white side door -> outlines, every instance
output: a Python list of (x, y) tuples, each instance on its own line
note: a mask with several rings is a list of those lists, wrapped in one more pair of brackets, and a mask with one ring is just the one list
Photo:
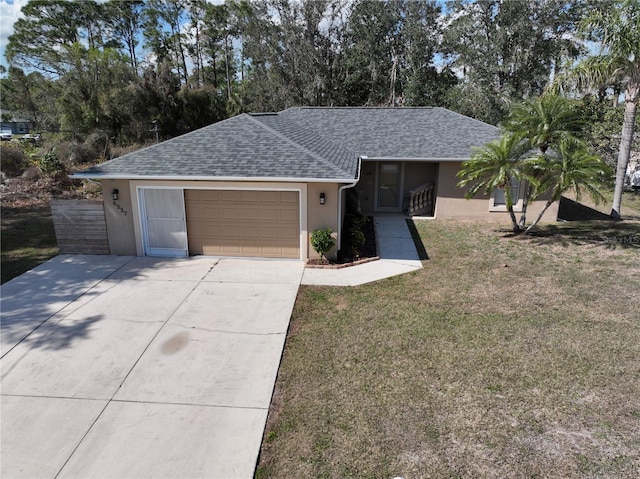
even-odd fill
[(139, 192), (142, 220), (142, 226), (145, 255), (154, 256), (169, 256), (173, 257), (188, 256), (188, 249), (183, 189), (147, 188), (141, 188)]

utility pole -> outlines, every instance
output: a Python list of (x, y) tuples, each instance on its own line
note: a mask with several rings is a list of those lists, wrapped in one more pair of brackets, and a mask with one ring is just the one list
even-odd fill
[(156, 142), (157, 145), (159, 142), (159, 133), (158, 124), (158, 120), (153, 120), (152, 122), (154, 126), (155, 127), (151, 130), (148, 130), (154, 132), (155, 132)]

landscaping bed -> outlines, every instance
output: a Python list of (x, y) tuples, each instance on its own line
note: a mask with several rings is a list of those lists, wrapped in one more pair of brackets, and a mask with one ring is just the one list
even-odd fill
[[(309, 259), (307, 263), (307, 267), (314, 268), (335, 268), (337, 269), (378, 260), (374, 221), (373, 217), (354, 214), (346, 215), (342, 230), (343, 234), (342, 246), (336, 259), (330, 260), (326, 258)], [(358, 232), (362, 232), (361, 236)]]

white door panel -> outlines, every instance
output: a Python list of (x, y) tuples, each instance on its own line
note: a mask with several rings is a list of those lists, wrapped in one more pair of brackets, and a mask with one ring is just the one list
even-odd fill
[(151, 256), (187, 256), (188, 252), (183, 189), (142, 188), (140, 192), (140, 198), (145, 254)]

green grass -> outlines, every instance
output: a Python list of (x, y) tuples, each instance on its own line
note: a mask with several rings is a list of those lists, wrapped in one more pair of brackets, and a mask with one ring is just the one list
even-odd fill
[(50, 209), (46, 207), (38, 207), (8, 208), (2, 207), (1, 236), (1, 282), (3, 283), (25, 272), (58, 254), (57, 244)]
[(513, 238), (489, 225), (437, 221), (415, 223), (429, 258), (421, 271), (354, 288), (301, 287), (294, 310), (258, 466), (256, 477), (371, 478), (408, 478), (545, 477), (554, 478), (637, 477), (640, 466), (640, 321), (637, 302), (640, 289), (640, 223), (560, 223), (543, 227), (534, 236)]

